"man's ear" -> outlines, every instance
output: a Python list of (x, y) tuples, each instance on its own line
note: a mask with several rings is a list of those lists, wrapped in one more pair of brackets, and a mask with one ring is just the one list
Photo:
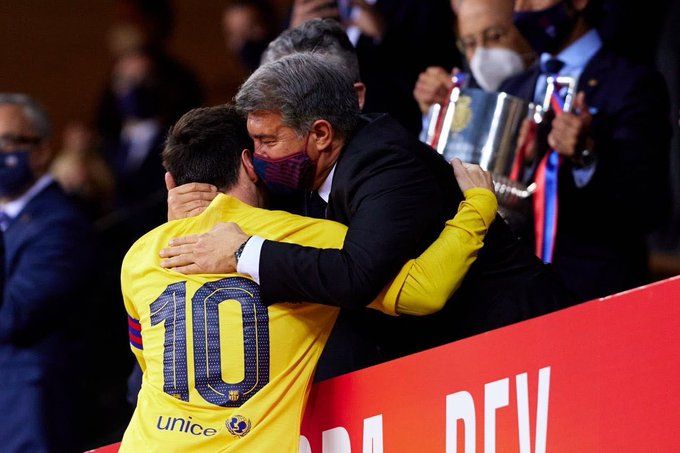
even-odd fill
[(334, 133), (333, 128), (329, 122), (325, 120), (321, 119), (314, 122), (311, 129), (313, 136), (312, 141), (313, 139), (317, 149), (320, 153), (331, 149), (332, 144), (334, 137)]
[(169, 191), (175, 188), (177, 185), (174, 179), (174, 178), (170, 172), (166, 172), (165, 175), (165, 181), (166, 189)]
[(366, 85), (361, 82), (357, 82), (353, 85), (358, 97), (359, 106), (360, 110), (364, 111), (363, 110), (365, 102), (366, 90)]
[(259, 177), (255, 171), (252, 159), (252, 153), (247, 149), (242, 150), (241, 158), (242, 166), (246, 173), (248, 177), (253, 183), (257, 183), (259, 181)]

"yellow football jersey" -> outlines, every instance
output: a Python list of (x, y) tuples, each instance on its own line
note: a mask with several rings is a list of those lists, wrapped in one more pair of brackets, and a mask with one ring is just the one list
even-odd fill
[[(121, 282), (128, 319), (131, 346), (144, 372), (136, 409), (123, 438), (121, 452), (194, 451), (298, 452), (299, 430), (306, 397), (316, 364), (339, 312), (335, 307), (309, 303), (263, 305), (256, 282), (239, 275), (185, 275), (161, 268), (158, 254), (172, 238), (207, 232), (218, 222), (236, 222), (247, 233), (282, 242), (290, 242), (318, 248), (342, 248), (347, 227), (338, 223), (254, 208), (226, 195), (219, 195), (201, 215), (164, 224), (144, 236), (131, 247), (123, 262)], [(484, 236), (495, 215), (497, 205), (493, 192), (471, 188), (454, 219), (448, 222), (439, 239), (419, 257), (408, 262), (396, 278), (370, 306), (386, 313), (426, 314), (438, 310), (458, 286), (482, 245)]]
[(319, 248), (342, 248), (346, 227), (340, 224), (254, 208), (226, 195), (219, 195), (201, 216), (167, 223), (151, 231), (134, 244), (124, 259), (122, 270), (122, 288), (128, 314), (131, 345), (144, 371), (137, 407), (124, 436), (121, 451), (140, 452), (202, 451), (293, 452), (298, 451), (299, 431), (306, 395), (316, 364), (338, 314), (338, 308), (310, 303), (264, 305), (260, 300), (258, 284), (243, 276), (185, 275), (161, 268), (158, 254), (172, 238), (209, 231), (217, 222), (237, 222), (247, 233), (278, 241), (298, 243)]

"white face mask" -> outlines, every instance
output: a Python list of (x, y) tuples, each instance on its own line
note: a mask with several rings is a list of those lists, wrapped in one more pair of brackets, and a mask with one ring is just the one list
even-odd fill
[(480, 87), (489, 92), (496, 91), (504, 80), (514, 75), (521, 73), (524, 69), (524, 63), (519, 53), (515, 51), (505, 48), (492, 48), (478, 47), (475, 52), (470, 62), (470, 68), (473, 75)]

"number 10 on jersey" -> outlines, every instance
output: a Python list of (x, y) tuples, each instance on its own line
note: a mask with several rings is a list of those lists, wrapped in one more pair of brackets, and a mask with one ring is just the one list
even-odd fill
[[(261, 302), (259, 288), (252, 280), (241, 277), (230, 277), (205, 284), (198, 289), (191, 300), (195, 387), (203, 399), (212, 404), (224, 407), (239, 407), (269, 382), (269, 323), (267, 307)], [(187, 362), (186, 305), (186, 281), (170, 284), (150, 306), (150, 318), (152, 326), (163, 323), (165, 328), (163, 365), (164, 383), (163, 392), (184, 401), (189, 401), (189, 392)], [(227, 301), (236, 301), (241, 307), (243, 331), (244, 377), (239, 383), (227, 383), (222, 379), (219, 305)]]

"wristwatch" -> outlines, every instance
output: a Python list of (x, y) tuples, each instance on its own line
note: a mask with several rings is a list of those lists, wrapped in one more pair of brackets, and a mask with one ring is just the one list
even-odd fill
[(238, 263), (246, 245), (252, 236), (246, 239), (240, 246), (236, 251), (234, 254), (236, 264), (238, 265)]

